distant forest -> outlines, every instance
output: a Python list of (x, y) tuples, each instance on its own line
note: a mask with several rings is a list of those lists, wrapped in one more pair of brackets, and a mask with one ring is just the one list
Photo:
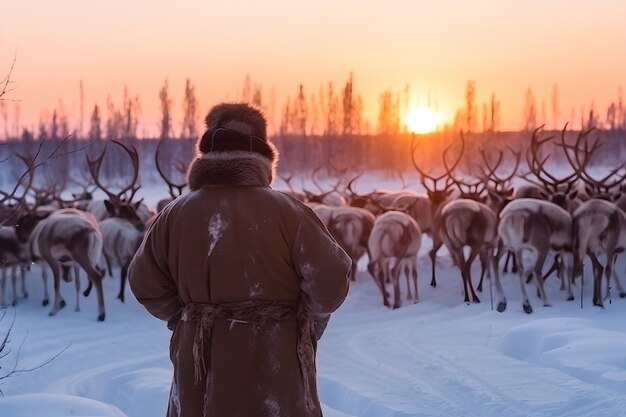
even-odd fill
[[(412, 136), (403, 120), (409, 105), (410, 93), (408, 86), (400, 91), (387, 90), (380, 94), (377, 128), (373, 130), (362, 117), (363, 104), (350, 73), (343, 87), (337, 88), (330, 82), (311, 95), (302, 84), (279, 110), (273, 94), (268, 100), (261, 86), (253, 84), (247, 75), (237, 101), (249, 102), (264, 111), (270, 123), (271, 138), (280, 151), (279, 174), (285, 176), (315, 172), (331, 177), (355, 175), (373, 170), (395, 173), (414, 172), (414, 160), (423, 169), (440, 172), (443, 168), (442, 155), (447, 147), (453, 154), (462, 134), (465, 139), (465, 151), (459, 168), (470, 175), (481, 159), (481, 151), (514, 149), (525, 153), (534, 129), (542, 123), (553, 127), (559, 119), (558, 86), (554, 85), (550, 104), (536, 105), (531, 89), (527, 90), (522, 127), (517, 133), (500, 131), (499, 101), (493, 93), (488, 103), (476, 103), (476, 83), (468, 80), (465, 91), (465, 106), (457, 111), (453, 124), (440, 127), (437, 132)], [(37, 181), (66, 181), (78, 183), (87, 176), (85, 155), (97, 156), (111, 139), (133, 144), (138, 149), (140, 160), (140, 175), (144, 184), (160, 181), (155, 165), (155, 150), (159, 140), (164, 142), (160, 160), (167, 174), (174, 178), (184, 178), (184, 168), (196, 154), (195, 142), (202, 132), (195, 88), (190, 80), (186, 80), (181, 119), (174, 122), (172, 115), (173, 101), (166, 80), (159, 92), (161, 115), (158, 134), (144, 135), (139, 132), (141, 109), (140, 97), (132, 97), (126, 87), (121, 105), (108, 99), (105, 110), (95, 104), (88, 118), (84, 117), (82, 97), (80, 121), (70, 121), (62, 106), (42, 117), (35, 132), (19, 125), (19, 103), (8, 100), (10, 74), (0, 84), (0, 153), (1, 185), (23, 170), (23, 162), (15, 155), (34, 154), (39, 149), (42, 156), (60, 146), (56, 155), (37, 171)], [(582, 129), (593, 129), (589, 139), (598, 139), (605, 145), (595, 153), (591, 164), (604, 164), (615, 166), (623, 161), (626, 155), (626, 111), (619, 88), (617, 100), (603, 113), (594, 109), (580, 110), (580, 120), (571, 120), (565, 132), (566, 141), (571, 143)], [(110, 146), (102, 168), (102, 176), (110, 181), (131, 173), (128, 158), (118, 147)], [(542, 148), (550, 155), (549, 164), (565, 163), (562, 149), (553, 145)], [(542, 138), (554, 135), (557, 142), (562, 132), (545, 129), (539, 132)], [(507, 150), (505, 160), (511, 160), (513, 153)], [(272, 120), (279, 120), (278, 126), (272, 126)]]
[[(412, 143), (415, 148), (413, 158), (421, 169), (433, 173), (440, 173), (444, 168), (442, 158), (445, 149), (449, 148), (448, 164), (459, 154), (461, 133), (440, 132), (413, 136), (409, 134), (394, 135), (328, 136), (303, 136), (291, 135), (277, 136), (272, 139), (280, 151), (278, 174), (286, 178), (293, 174), (301, 176), (316, 175), (323, 177), (348, 179), (365, 172), (374, 171), (383, 172), (392, 176), (408, 173), (416, 173), (411, 155)], [(35, 154), (38, 150), (43, 158), (60, 146), (55, 156), (38, 169), (35, 176), (37, 184), (42, 185), (64, 183), (69, 188), (75, 188), (88, 182), (86, 156), (93, 158), (99, 155), (109, 141), (105, 139), (93, 141), (70, 137), (65, 139), (47, 139), (43, 141), (33, 138), (6, 142), (0, 145), (0, 186), (12, 183), (24, 169), (24, 164), (15, 154)], [(168, 177), (176, 182), (184, 181), (186, 167), (197, 154), (195, 139), (136, 139), (121, 139), (137, 147), (140, 160), (140, 179), (142, 184), (154, 184), (162, 181), (155, 167), (155, 151), (159, 141), (163, 140), (159, 161)], [(493, 156), (496, 148), (504, 151), (505, 164), (512, 164), (514, 158), (511, 149), (525, 152), (533, 132), (522, 132), (463, 133), (465, 148), (459, 170), (470, 175), (476, 172), (476, 165), (481, 163), (481, 151)], [(591, 165), (619, 166), (626, 158), (626, 131), (611, 131), (595, 129), (589, 134), (589, 140), (599, 140), (603, 145), (594, 155)], [(108, 146), (102, 169), (102, 177), (113, 186), (124, 178), (131, 175), (131, 165), (128, 157), (118, 146)], [(561, 147), (557, 146), (562, 132), (539, 130), (539, 138), (554, 136), (554, 141), (543, 146), (541, 155), (549, 157), (549, 164), (567, 164)], [(565, 131), (566, 143), (573, 143), (580, 131)], [(526, 165), (522, 156), (521, 169)]]

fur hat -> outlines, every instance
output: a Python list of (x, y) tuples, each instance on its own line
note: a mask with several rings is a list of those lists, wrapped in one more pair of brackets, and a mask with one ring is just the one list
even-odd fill
[(215, 106), (211, 109), (205, 119), (207, 130), (197, 144), (201, 155), (192, 162), (188, 174), (189, 188), (193, 190), (206, 186), (234, 185), (243, 186), (270, 186), (275, 174), (279, 153), (275, 146), (268, 140), (266, 119), (260, 111), (245, 103), (223, 103)]
[(267, 134), (267, 121), (260, 111), (244, 103), (222, 103), (213, 107), (205, 118), (207, 130), (198, 143), (200, 152), (204, 154), (211, 152), (246, 151), (258, 153), (271, 161), (275, 160), (277, 156), (275, 147), (268, 143)]

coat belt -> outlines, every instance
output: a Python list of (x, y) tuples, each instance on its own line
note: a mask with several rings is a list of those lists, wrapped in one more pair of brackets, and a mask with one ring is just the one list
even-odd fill
[[(310, 378), (315, 376), (314, 362), (316, 341), (315, 325), (303, 304), (296, 301), (247, 300), (239, 302), (205, 304), (206, 303), (189, 303), (184, 305), (180, 313), (180, 321), (187, 322), (196, 322), (196, 329), (193, 343), (194, 375), (196, 384), (201, 381), (202, 372), (205, 372), (207, 385), (205, 393), (209, 393), (211, 359), (209, 350), (207, 359), (203, 353), (205, 338), (210, 341), (214, 324), (216, 319), (222, 319), (245, 322), (261, 326), (279, 321), (296, 320), (298, 329), (297, 353), (302, 374), (307, 406), (310, 410), (314, 410), (316, 406), (310, 388)], [(208, 409), (208, 395), (205, 395), (204, 410)]]

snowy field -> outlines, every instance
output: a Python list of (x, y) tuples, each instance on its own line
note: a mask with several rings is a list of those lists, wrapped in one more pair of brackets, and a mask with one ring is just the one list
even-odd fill
[[(488, 280), (479, 304), (464, 304), (461, 279), (444, 248), (439, 253), (437, 288), (430, 288), (429, 239), (425, 237), (420, 256), (419, 302), (392, 311), (382, 306), (381, 295), (365, 270), (366, 258), (360, 259), (358, 275), (344, 304), (333, 316), (318, 349), (319, 386), (325, 417), (492, 416), (626, 416), (626, 299), (620, 299), (614, 290), (604, 309), (591, 306), (591, 271), (586, 268), (582, 309), (579, 282), (575, 288), (576, 301), (567, 301), (555, 277), (545, 283), (553, 307), (542, 307), (533, 287), (529, 286), (534, 313), (528, 316), (522, 310), (518, 276), (507, 274), (502, 279), (509, 306), (503, 314), (491, 309)], [(29, 297), (10, 310), (0, 324), (0, 336), (16, 318), (11, 335), (11, 354), (0, 360), (1, 376), (19, 359), (18, 369), (33, 368), (65, 349), (55, 360), (31, 372), (24, 372), (0, 381), (4, 396), (0, 401), (0, 417), (116, 416), (153, 417), (164, 416), (172, 371), (168, 355), (169, 332), (163, 323), (148, 315), (128, 291), (125, 305), (115, 298), (120, 280), (105, 278), (106, 322), (96, 322), (97, 310), (95, 296), (80, 299), (81, 312), (74, 312), (74, 284), (63, 283), (62, 290), (68, 305), (55, 317), (48, 317), (49, 307), (40, 306), (43, 292), (39, 269), (35, 266), (26, 277)], [(617, 269), (624, 282), (624, 262), (620, 259)], [(144, 195), (150, 204), (158, 193)], [(478, 279), (478, 264), (474, 265), (473, 276)]]

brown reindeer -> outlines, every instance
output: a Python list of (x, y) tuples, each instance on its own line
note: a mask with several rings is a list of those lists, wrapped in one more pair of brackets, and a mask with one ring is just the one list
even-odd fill
[[(446, 245), (456, 266), (461, 270), (461, 276), (464, 289), (464, 301), (470, 303), (470, 293), (473, 302), (480, 302), (474, 290), (470, 272), (471, 266), (476, 257), (480, 256), (483, 269), (488, 271), (490, 276), (493, 277), (495, 265), (495, 259), (494, 252), (497, 246), (497, 216), (490, 207), (483, 203), (472, 199), (460, 198), (446, 204), (442, 207), (438, 220), (441, 239)], [(505, 302), (503, 290), (496, 279), (496, 283), (499, 300), (499, 304)], [(469, 255), (465, 258), (464, 249), (467, 245), (470, 249)]]
[[(430, 285), (436, 288), (436, 255), (443, 243), (441, 240), (439, 231), (440, 225), (436, 220), (439, 212), (446, 202), (452, 199), (454, 181), (452, 179), (450, 174), (459, 164), (462, 158), (465, 147), (465, 140), (461, 133), (460, 140), (461, 150), (453, 164), (447, 165), (446, 161), (448, 153), (455, 143), (450, 144), (443, 152), (443, 159), (445, 168), (443, 173), (438, 176), (433, 176), (422, 170), (416, 160), (416, 152), (419, 148), (419, 143), (416, 139), (415, 135), (412, 136), (411, 151), (412, 163), (420, 175), (420, 181), (425, 190), (430, 201), (430, 217), (432, 220), (432, 227), (422, 232), (430, 235), (433, 241), (433, 245), (429, 255), (431, 262), (432, 270), (431, 281)], [(441, 189), (438, 185), (439, 181), (445, 181)], [(428, 181), (432, 182), (429, 185)]]

